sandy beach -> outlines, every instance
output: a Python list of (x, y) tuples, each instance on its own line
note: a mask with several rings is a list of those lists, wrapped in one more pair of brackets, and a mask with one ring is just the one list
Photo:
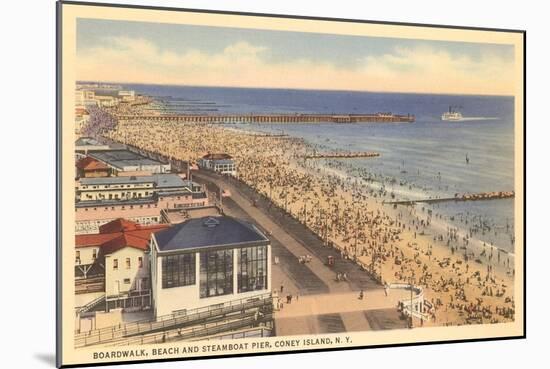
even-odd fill
[[(422, 286), (427, 300), (433, 306), (428, 312), (430, 319), (423, 325), (453, 325), (506, 322), (514, 320), (514, 258), (476, 239), (476, 228), (459, 229), (450, 225), (436, 213), (429, 211), (420, 204), (413, 206), (396, 206), (387, 204), (392, 198), (389, 184), (382, 181), (370, 182), (338, 171), (337, 162), (328, 160), (306, 160), (302, 157), (314, 149), (302, 140), (284, 136), (259, 135), (219, 125), (133, 120), (119, 122), (115, 129), (103, 130), (103, 137), (178, 159), (195, 162), (207, 153), (227, 153), (233, 156), (238, 166), (238, 179), (270, 199), (274, 205), (284, 209), (322, 238), (328, 246), (337, 248), (342, 258), (353, 259), (383, 284), (403, 282)], [(110, 112), (140, 114), (147, 105), (141, 105)]]

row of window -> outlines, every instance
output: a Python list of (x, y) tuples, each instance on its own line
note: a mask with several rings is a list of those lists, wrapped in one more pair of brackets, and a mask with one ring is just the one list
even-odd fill
[[(200, 253), (199, 289), (201, 298), (231, 294), (233, 293), (233, 250), (220, 250), (216, 251), (206, 251)], [(260, 246), (237, 249), (237, 280), (238, 293), (265, 289), (267, 285), (267, 271), (268, 265), (267, 246)], [(196, 284), (195, 253), (189, 253), (162, 257), (162, 288), (171, 288), (192, 285)]]
[(178, 287), (195, 284), (195, 253), (190, 253), (188, 254), (184, 254), (162, 257), (162, 288), (167, 288)]
[(153, 185), (149, 183), (145, 184), (135, 185), (105, 185), (101, 186), (95, 185), (90, 186), (86, 185), (81, 186), (82, 189), (89, 189), (87, 188), (96, 189), (101, 189), (99, 188), (108, 189), (131, 188), (148, 187), (152, 187)]
[[(144, 194), (136, 192), (116, 193), (115, 194), (111, 193), (108, 194), (108, 199), (110, 200), (122, 198), (141, 198), (144, 196), (149, 196), (149, 192), (145, 190)], [(86, 193), (85, 195), (87, 199), (100, 199), (102, 200), (106, 198), (105, 194), (100, 193), (96, 193), (94, 197), (93, 194)], [(152, 196), (153, 192), (151, 192)]]
[[(126, 206), (121, 206), (120, 210), (125, 210), (126, 208)], [(134, 209), (134, 205), (129, 205), (129, 209)], [(152, 207), (157, 208), (158, 206), (158, 204), (156, 203), (152, 205), (154, 206)], [(144, 208), (145, 205), (139, 205), (140, 210), (141, 209)], [(147, 204), (146, 206), (147, 208), (151, 208), (151, 204)], [(117, 210), (114, 205), (113, 207), (112, 205), (111, 210)], [(83, 209), (86, 211), (89, 211), (90, 208), (87, 207)], [(109, 210), (109, 207), (104, 207), (104, 210)], [(95, 207), (93, 209), (94, 211), (98, 209), (99, 208)], [(77, 212), (79, 208), (76, 208), (76, 210)], [(136, 206), (137, 208), (137, 205)]]
[[(118, 270), (119, 266), (119, 261), (116, 257), (114, 260), (113, 258), (113, 270)], [(126, 258), (125, 261), (126, 269), (131, 269), (131, 258)], [(141, 268), (143, 267), (143, 257), (139, 256), (141, 257), (138, 257), (138, 267)]]

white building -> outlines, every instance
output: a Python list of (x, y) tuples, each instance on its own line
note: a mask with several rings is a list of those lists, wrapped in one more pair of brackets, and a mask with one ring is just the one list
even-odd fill
[(135, 99), (135, 91), (131, 90), (120, 90), (122, 91), (118, 91), (118, 97), (124, 101), (134, 101)]
[(159, 316), (215, 305), (238, 299), (251, 299), (263, 296), (271, 291), (271, 249), (269, 239), (252, 224), (227, 216), (210, 216), (189, 220), (151, 235), (151, 284), (155, 314)]
[(144, 308), (150, 306), (150, 266), (148, 249), (151, 233), (165, 229), (169, 226), (165, 224), (146, 226), (123, 219), (117, 219), (99, 227), (99, 233), (94, 234), (76, 235), (75, 240), (75, 294), (77, 308), (85, 308), (87, 304), (95, 300), (99, 297), (103, 298), (99, 307), (108, 310), (119, 307), (128, 308)]
[(237, 175), (237, 170), (235, 162), (230, 155), (226, 154), (217, 153), (215, 154), (208, 154), (198, 161), (199, 167), (217, 172), (217, 173), (230, 175), (235, 176)]

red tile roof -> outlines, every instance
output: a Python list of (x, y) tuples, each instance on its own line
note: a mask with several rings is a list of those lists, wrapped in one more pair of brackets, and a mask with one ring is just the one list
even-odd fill
[(100, 234), (90, 234), (76, 235), (76, 248), (95, 246), (100, 247), (103, 254), (111, 254), (125, 247), (131, 247), (147, 251), (150, 238), (152, 233), (168, 228), (168, 224), (143, 225), (124, 219), (120, 218), (100, 226)]
[(83, 170), (108, 170), (109, 168), (107, 165), (91, 157), (87, 156), (87, 157), (81, 159), (77, 162), (76, 167)]
[(103, 225), (99, 227), (99, 232), (103, 234), (108, 233), (122, 232), (126, 231), (130, 231), (138, 229), (138, 223), (128, 220), (121, 218), (114, 220)]

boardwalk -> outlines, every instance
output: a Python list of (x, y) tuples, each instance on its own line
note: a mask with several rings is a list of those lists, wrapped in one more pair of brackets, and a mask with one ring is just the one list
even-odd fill
[[(219, 186), (230, 190), (232, 197), (223, 199), (223, 209), (226, 214), (243, 218), (252, 221), (271, 236), (273, 257), (278, 257), (279, 263), (273, 265), (272, 285), (274, 290), (280, 291), (280, 285), (284, 289), (282, 295), (291, 294), (295, 297), (291, 304), (284, 304), (283, 308), (275, 313), (275, 326), (277, 335), (285, 335), (327, 333), (338, 331), (361, 331), (371, 329), (365, 311), (371, 309), (383, 310), (388, 309), (394, 311), (397, 304), (397, 294), (392, 298), (385, 298), (382, 287), (355, 263), (348, 260), (343, 260), (335, 250), (324, 245), (320, 239), (302, 224), (283, 214), (279, 209), (272, 207), (266, 199), (261, 198), (252, 190), (238, 181), (207, 172), (201, 171), (194, 175), (193, 181), (206, 183), (212, 193), (219, 193)], [(348, 282), (336, 282), (336, 273), (347, 273)], [(336, 259), (336, 265), (330, 268), (324, 264), (330, 254)], [(312, 255), (312, 261), (305, 264), (299, 263), (298, 258), (304, 255)], [(358, 294), (361, 289), (365, 290), (365, 300), (358, 300)], [(394, 326), (400, 322), (393, 322)]]

